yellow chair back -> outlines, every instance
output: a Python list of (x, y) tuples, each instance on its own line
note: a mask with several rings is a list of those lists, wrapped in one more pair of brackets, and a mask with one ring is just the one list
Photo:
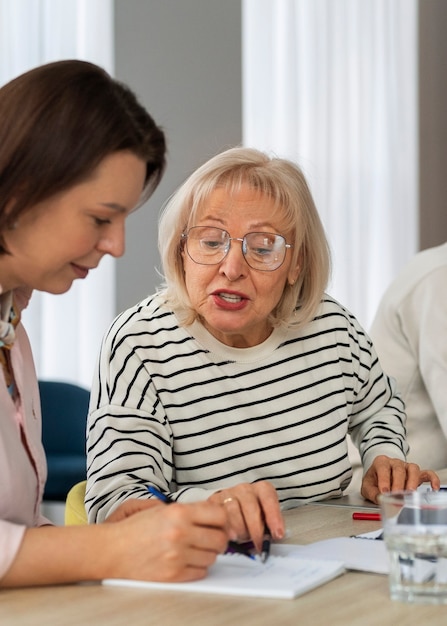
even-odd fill
[(88, 524), (88, 520), (84, 502), (86, 487), (86, 480), (75, 484), (70, 490), (67, 495), (65, 506), (65, 525), (79, 525)]

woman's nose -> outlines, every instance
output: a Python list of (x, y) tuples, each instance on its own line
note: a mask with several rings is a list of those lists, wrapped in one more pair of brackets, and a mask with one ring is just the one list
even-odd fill
[(227, 276), (227, 278), (231, 281), (237, 280), (238, 278), (246, 276), (249, 270), (249, 267), (245, 260), (242, 250), (243, 240), (233, 238), (230, 243), (230, 249), (220, 265), (219, 271)]
[(105, 254), (109, 254), (116, 258), (123, 256), (125, 249), (125, 230), (124, 225), (119, 225), (117, 224), (110, 228), (99, 240), (97, 246), (98, 250)]

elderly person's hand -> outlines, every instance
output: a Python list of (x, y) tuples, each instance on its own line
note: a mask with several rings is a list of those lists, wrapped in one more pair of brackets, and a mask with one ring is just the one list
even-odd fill
[(377, 504), (379, 494), (391, 491), (404, 490), (415, 490), (421, 484), (429, 481), (433, 489), (437, 490), (440, 486), (440, 479), (434, 471), (430, 470), (421, 470), (417, 464), (405, 462), (401, 460), (381, 455), (375, 458), (375, 459), (363, 478), (361, 492), (363, 497)]
[(207, 500), (214, 502), (224, 504), (228, 514), (230, 527), (230, 539), (237, 541), (252, 540), (257, 550), (261, 551), (265, 528), (268, 527), (272, 538), (279, 540), (285, 537), (285, 526), (276, 491), (272, 484), (267, 481), (262, 481), (254, 483), (242, 483), (215, 493)]

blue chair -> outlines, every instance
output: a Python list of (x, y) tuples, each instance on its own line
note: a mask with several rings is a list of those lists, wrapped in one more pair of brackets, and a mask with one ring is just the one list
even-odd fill
[(89, 403), (90, 393), (87, 389), (71, 383), (52, 381), (39, 381), (42, 415), (42, 439), (47, 459), (48, 471), (48, 477), (44, 493), (44, 500), (65, 502), (68, 493), (74, 484), (86, 479), (86, 425)]

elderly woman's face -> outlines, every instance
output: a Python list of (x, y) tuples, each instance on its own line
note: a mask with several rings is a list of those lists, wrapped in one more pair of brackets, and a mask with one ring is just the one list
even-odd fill
[[(194, 262), (185, 248), (183, 254), (186, 287), (193, 307), (201, 317), (203, 324), (211, 334), (224, 344), (235, 347), (248, 347), (257, 345), (267, 338), (272, 330), (267, 318), (279, 302), (287, 281), (292, 282), (297, 279), (298, 269), (291, 266), (291, 251), (286, 249), (284, 262), (274, 271), (261, 271), (251, 268), (242, 254), (242, 241), (231, 241), (230, 250), (223, 260), (215, 264), (201, 264)], [(206, 204), (199, 213), (193, 226), (204, 226), (226, 230), (232, 238), (242, 238), (249, 233), (271, 233), (284, 236), (290, 244), (290, 233), (284, 232), (284, 218), (270, 198), (245, 185), (237, 194), (230, 194), (223, 189), (217, 189), (210, 196)], [(212, 249), (219, 242), (214, 237), (206, 241), (206, 250)], [(259, 255), (269, 254), (262, 244), (259, 250)], [(256, 240), (254, 250), (258, 255), (258, 244)], [(252, 265), (258, 262), (248, 257)]]

